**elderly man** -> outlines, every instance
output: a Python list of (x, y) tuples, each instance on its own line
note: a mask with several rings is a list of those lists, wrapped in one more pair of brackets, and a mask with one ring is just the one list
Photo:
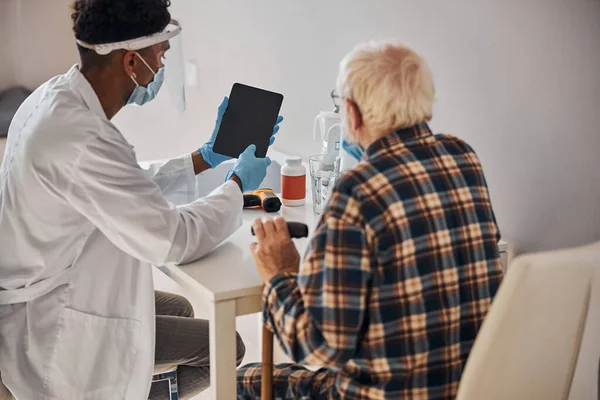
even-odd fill
[[(454, 399), (462, 371), (476, 336), (501, 281), (502, 273), (497, 245), (500, 238), (481, 165), (474, 151), (460, 139), (447, 135), (433, 135), (427, 125), (432, 116), (434, 89), (431, 74), (422, 58), (406, 46), (384, 43), (372, 43), (356, 48), (341, 64), (337, 95), (332, 96), (341, 108), (346, 127), (346, 139), (357, 154), (366, 149), (359, 164), (337, 182), (327, 209), (318, 226), (302, 265), (282, 219), (254, 222), (258, 242), (251, 246), (259, 272), (265, 283), (264, 322), (275, 334), (286, 353), (299, 363), (324, 367), (316, 372), (297, 365), (283, 365), (275, 367), (274, 388), (276, 398), (417, 399)], [(260, 398), (260, 365), (241, 368), (238, 378), (239, 398)]]

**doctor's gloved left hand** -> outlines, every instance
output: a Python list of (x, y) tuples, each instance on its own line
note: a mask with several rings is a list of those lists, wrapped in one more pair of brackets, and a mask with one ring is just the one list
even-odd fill
[[(223, 116), (228, 106), (228, 97), (225, 97), (218, 109), (217, 117), (215, 127), (209, 140), (198, 150), (205, 162), (212, 168), (214, 168), (223, 162), (231, 159), (231, 157), (216, 153), (212, 150), (220, 127)], [(279, 116), (276, 122), (269, 145), (273, 144), (275, 140), (275, 135), (279, 130), (279, 124), (283, 121), (283, 117)]]

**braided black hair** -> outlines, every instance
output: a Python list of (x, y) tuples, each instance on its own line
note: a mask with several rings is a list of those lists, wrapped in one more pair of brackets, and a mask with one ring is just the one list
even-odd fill
[(73, 10), (72, 15), (74, 34), (77, 39), (90, 44), (102, 44), (128, 40), (161, 32), (169, 24), (171, 18), (168, 8), (171, 4), (170, 0), (75, 0), (72, 6)]

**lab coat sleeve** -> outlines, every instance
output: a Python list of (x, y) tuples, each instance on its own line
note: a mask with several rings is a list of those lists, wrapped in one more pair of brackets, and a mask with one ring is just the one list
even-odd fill
[(191, 202), (195, 200), (197, 192), (196, 187), (196, 178), (191, 154), (175, 158), (163, 163), (152, 163), (143, 169), (146, 176), (154, 181), (158, 186), (167, 200), (175, 204), (182, 204)]
[(136, 161), (134, 151), (126, 142), (94, 136), (79, 154), (74, 163), (71, 182), (67, 191), (67, 196), (72, 205), (106, 235), (109, 240), (122, 250), (139, 259), (157, 265), (168, 263), (185, 263), (199, 258), (210, 251), (241, 226), (243, 202), (241, 190), (234, 182), (227, 182), (204, 198), (183, 206), (175, 207), (164, 198), (159, 186), (147, 177)]

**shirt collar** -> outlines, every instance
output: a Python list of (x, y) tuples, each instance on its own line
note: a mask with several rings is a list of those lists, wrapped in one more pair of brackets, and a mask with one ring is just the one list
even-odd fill
[(101, 118), (106, 120), (107, 118), (97, 95), (91, 85), (80, 71), (78, 65), (74, 65), (67, 73), (67, 78), (70, 83), (71, 88), (81, 96), (86, 106), (93, 112)]
[(433, 135), (429, 127), (425, 122), (414, 126), (396, 131), (376, 141), (369, 146), (365, 152), (367, 157), (368, 158), (375, 155), (381, 151), (386, 149), (399, 147), (407, 147), (422, 141), (428, 141), (433, 139)]

